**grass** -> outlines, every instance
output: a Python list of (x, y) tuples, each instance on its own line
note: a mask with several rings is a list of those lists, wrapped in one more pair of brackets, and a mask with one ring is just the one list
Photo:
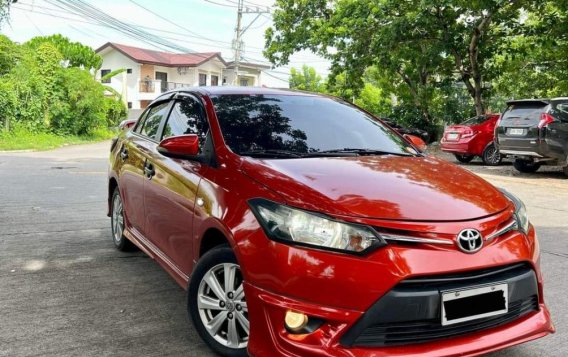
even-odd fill
[(37, 151), (48, 150), (68, 145), (93, 143), (109, 139), (116, 136), (116, 131), (105, 129), (97, 129), (91, 134), (87, 136), (72, 136), (68, 135), (64, 136), (51, 133), (33, 133), (19, 129), (10, 132), (0, 131), (0, 151), (25, 150), (32, 150)]

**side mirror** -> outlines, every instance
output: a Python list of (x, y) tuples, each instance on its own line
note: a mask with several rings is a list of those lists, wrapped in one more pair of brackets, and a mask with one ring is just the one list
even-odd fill
[(408, 141), (416, 148), (421, 152), (423, 152), (426, 150), (427, 146), (425, 142), (420, 138), (416, 136), (408, 134), (404, 134), (403, 137)]
[(129, 119), (131, 120), (123, 120), (118, 126), (119, 129), (122, 130), (129, 130), (133, 128), (137, 120), (133, 119)]
[(188, 135), (183, 135), (171, 137), (165, 139), (161, 141), (157, 148), (158, 152), (165, 156), (173, 158), (188, 159), (194, 159), (198, 155), (199, 151), (199, 137), (195, 134), (186, 134)]

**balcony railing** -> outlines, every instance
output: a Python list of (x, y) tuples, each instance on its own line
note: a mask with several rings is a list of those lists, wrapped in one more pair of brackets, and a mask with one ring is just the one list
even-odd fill
[(169, 82), (163, 82), (160, 80), (141, 80), (139, 83), (139, 91), (142, 93), (156, 93), (156, 88), (160, 89), (159, 93), (178, 88), (190, 86), (191, 85), (187, 83)]

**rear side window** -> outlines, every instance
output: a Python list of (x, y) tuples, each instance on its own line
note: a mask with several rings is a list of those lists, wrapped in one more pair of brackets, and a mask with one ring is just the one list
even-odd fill
[(197, 134), (199, 138), (200, 149), (203, 147), (209, 128), (207, 120), (201, 104), (193, 98), (188, 97), (176, 102), (164, 127), (162, 139), (187, 134)]
[(155, 106), (150, 109), (140, 125), (137, 125), (136, 132), (153, 140), (160, 140), (157, 136), (161, 121), (163, 117), (167, 114), (168, 102), (164, 102)]

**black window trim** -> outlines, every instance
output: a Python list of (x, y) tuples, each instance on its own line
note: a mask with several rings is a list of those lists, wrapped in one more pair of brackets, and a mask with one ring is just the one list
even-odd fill
[(215, 146), (216, 148), (214, 136), (212, 132), (211, 125), (211, 121), (208, 115), (206, 108), (206, 104), (202, 97), (199, 93), (193, 92), (184, 91), (180, 91), (175, 93), (171, 98), (172, 103), (167, 117), (160, 129), (160, 138), (164, 137), (163, 136), (163, 130), (168, 119), (172, 111), (176, 101), (182, 100), (185, 98), (189, 98), (198, 102), (201, 106), (203, 110), (204, 117), (207, 122), (208, 126), (208, 134), (211, 144), (211, 151), (210, 155), (199, 155), (195, 157), (195, 161), (205, 164), (211, 167), (217, 167), (216, 153)]
[[(151, 109), (157, 106), (167, 102), (168, 104), (166, 108), (166, 113), (162, 119), (161, 118), (160, 124), (156, 133), (157, 137), (162, 137), (163, 128), (167, 119), (169, 116), (173, 107), (174, 99), (170, 97), (166, 99), (157, 101), (150, 104), (143, 113), (140, 118), (144, 117), (146, 116)], [(140, 138), (145, 139), (149, 141), (158, 144), (161, 142), (140, 133), (136, 131), (138, 128), (140, 122), (139, 118), (139, 122), (137, 122), (136, 126), (132, 132), (132, 134)]]

